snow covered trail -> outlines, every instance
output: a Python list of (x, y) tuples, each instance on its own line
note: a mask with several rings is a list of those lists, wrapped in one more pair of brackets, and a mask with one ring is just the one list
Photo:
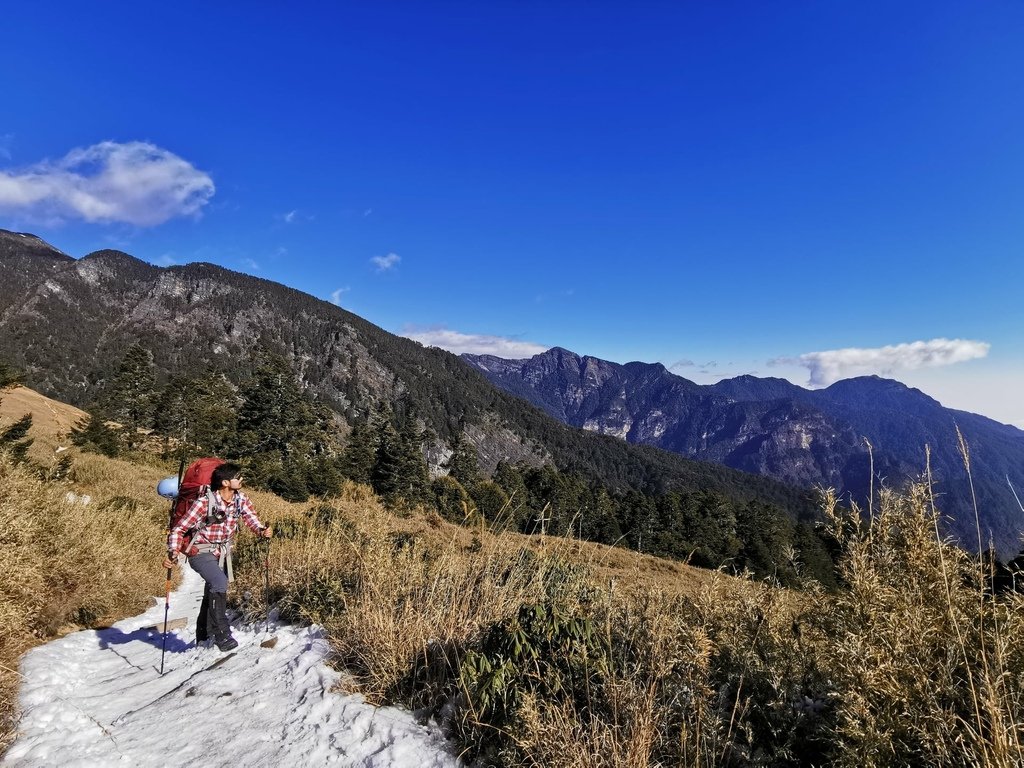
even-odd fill
[(336, 765), (375, 768), (428, 768), (460, 765), (437, 727), (422, 726), (404, 709), (372, 707), (359, 696), (330, 692), (340, 675), (323, 662), (329, 647), (317, 627), (270, 626), (277, 641), (272, 649), (259, 645), (268, 638), (262, 625), (233, 630), (240, 644), (233, 654), (194, 646), (194, 626), (204, 582), (188, 567), (182, 585), (171, 597), (171, 617), (189, 617), (189, 627), (170, 631), (163, 677), (159, 675), (162, 635), (142, 628), (163, 622), (164, 600), (145, 613), (107, 629), (80, 631), (31, 650), (23, 657), (20, 702), (23, 715), (17, 739), (0, 762), (10, 767), (73, 766), (249, 766)]

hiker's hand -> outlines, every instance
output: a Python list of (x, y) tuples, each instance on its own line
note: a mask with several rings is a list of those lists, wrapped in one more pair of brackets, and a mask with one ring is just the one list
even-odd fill
[(271, 526), (266, 526), (261, 530), (259, 535), (264, 538), (270, 539), (273, 535), (273, 530)]
[(163, 564), (164, 568), (169, 569), (173, 568), (177, 563), (177, 558), (172, 558), (169, 553), (164, 560)]

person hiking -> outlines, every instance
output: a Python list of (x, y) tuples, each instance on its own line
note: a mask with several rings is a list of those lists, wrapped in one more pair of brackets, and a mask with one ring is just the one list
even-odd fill
[(228, 651), (238, 646), (238, 642), (232, 637), (226, 611), (227, 591), (231, 566), (231, 545), (240, 519), (257, 535), (267, 538), (272, 537), (272, 528), (261, 523), (250, 500), (240, 489), (242, 481), (241, 467), (226, 462), (212, 472), (209, 493), (200, 495), (171, 529), (167, 541), (168, 555), (164, 562), (164, 568), (171, 568), (176, 561), (182, 539), (190, 530), (195, 532), (186, 553), (189, 566), (205, 580), (204, 594), (197, 623), (196, 643), (212, 638), (220, 651)]

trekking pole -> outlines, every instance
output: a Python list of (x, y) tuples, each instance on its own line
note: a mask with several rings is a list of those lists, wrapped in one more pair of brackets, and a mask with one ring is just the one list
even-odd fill
[(264, 556), (264, 579), (266, 615), (265, 634), (269, 634), (270, 607), (269, 598), (269, 563), (270, 541), (269, 537), (266, 541)]
[[(168, 568), (166, 573), (165, 590), (165, 613), (161, 656), (160, 675), (162, 676), (164, 672), (164, 663), (168, 631), (170, 596), (173, 575), (172, 568)], [(180, 488), (185, 466), (185, 462), (186, 458), (184, 436), (183, 437), (181, 456), (178, 473), (178, 487)], [(177, 498), (171, 500), (168, 525), (168, 537), (173, 526), (174, 514)]]

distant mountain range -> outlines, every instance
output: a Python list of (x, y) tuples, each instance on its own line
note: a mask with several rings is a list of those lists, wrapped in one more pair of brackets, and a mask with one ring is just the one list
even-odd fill
[(956, 447), (955, 422), (970, 443), (981, 525), (1003, 556), (1018, 552), (1024, 520), (1005, 483), (1005, 474), (1024, 482), (1024, 432), (973, 414), (946, 409), (926, 395), (892, 380), (856, 378), (816, 392), (777, 379), (739, 378), (704, 387), (668, 372), (663, 366), (638, 363), (619, 365), (555, 349), (525, 361), (455, 355), (395, 336), (334, 305), (273, 282), (202, 263), (160, 268), (113, 249), (74, 259), (33, 236), (0, 230), (0, 357), (24, 372), (26, 383), (44, 394), (83, 407), (100, 396), (128, 346), (137, 341), (153, 352), (159, 387), (172, 375), (223, 375), (236, 384), (251, 374), (255, 353), (264, 348), (286, 357), (308, 397), (334, 410), (339, 439), (343, 442), (353, 419), (381, 402), (412, 407), (429, 432), (428, 458), (436, 468), (447, 457), (456, 434), (477, 448), (481, 470), (489, 474), (500, 461), (553, 465), (613, 489), (658, 493), (669, 490), (702, 489), (773, 504), (804, 520), (815, 513), (811, 487), (823, 483), (864, 499), (870, 476), (866, 437), (874, 448), (874, 473), (893, 486), (924, 471), (924, 446), (929, 444), (941, 509), (953, 517), (950, 530), (969, 545), (975, 538), (970, 491)]
[(781, 379), (743, 376), (703, 386), (669, 372), (663, 365), (635, 362), (622, 365), (556, 348), (525, 360), (508, 360), (491, 356), (462, 355), (494, 384), (530, 402), (567, 424), (634, 443), (654, 446), (686, 456), (768, 476), (792, 485), (833, 487), (864, 504), (871, 482), (871, 448), (876, 481), (894, 487), (925, 473), (927, 445), (931, 451), (930, 464), (941, 511), (953, 517), (951, 531), (966, 545), (976, 547), (977, 537), (970, 485), (958, 448), (957, 425), (967, 441), (985, 544), (990, 539), (1003, 556), (1020, 551), (1024, 519), (1005, 480), (1008, 475), (1024, 486), (1024, 432), (972, 413), (945, 408), (931, 397), (898, 381), (871, 376), (840, 381), (825, 389), (808, 390)]

